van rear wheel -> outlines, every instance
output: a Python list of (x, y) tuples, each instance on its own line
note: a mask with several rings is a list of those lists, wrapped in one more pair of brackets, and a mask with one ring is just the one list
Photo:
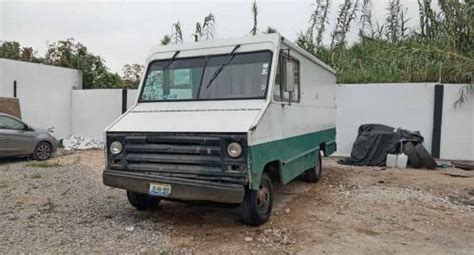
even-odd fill
[(263, 173), (260, 188), (259, 190), (254, 190), (250, 189), (246, 190), (245, 197), (242, 206), (243, 222), (248, 225), (254, 226), (258, 226), (267, 222), (270, 216), (272, 210), (273, 202), (273, 187), (271, 179), (267, 173)]
[(322, 177), (322, 155), (323, 154), (319, 153), (319, 157), (315, 160), (317, 160), (315, 163), (315, 167), (312, 168), (305, 171), (304, 174), (304, 180), (311, 183), (317, 183)]
[(148, 195), (134, 192), (130, 191), (127, 191), (127, 197), (130, 204), (138, 210), (140, 211), (147, 210), (151, 210), (156, 208), (161, 200), (161, 199), (157, 197), (153, 197)]

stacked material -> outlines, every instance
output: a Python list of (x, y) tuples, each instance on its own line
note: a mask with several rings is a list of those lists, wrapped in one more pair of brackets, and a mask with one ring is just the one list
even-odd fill
[(0, 112), (9, 114), (18, 118), (21, 119), (21, 113), (19, 99), (17, 98), (12, 98), (0, 97)]
[(62, 144), (66, 150), (78, 150), (97, 149), (102, 149), (104, 148), (104, 144), (100, 141), (73, 135), (73, 136), (67, 138), (62, 141)]
[(349, 165), (386, 166), (387, 155), (405, 153), (409, 164), (413, 167), (420, 168), (435, 169), (436, 163), (430, 154), (422, 144), (424, 139), (418, 131), (415, 132), (399, 128), (395, 128), (379, 124), (367, 124), (359, 126), (358, 136), (353, 146), (350, 158), (338, 161), (339, 163)]

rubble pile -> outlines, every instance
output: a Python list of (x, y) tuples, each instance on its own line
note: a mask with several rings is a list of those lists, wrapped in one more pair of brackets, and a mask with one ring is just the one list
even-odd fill
[(78, 150), (97, 149), (102, 149), (104, 148), (104, 144), (100, 141), (74, 135), (68, 138), (67, 138), (62, 141), (62, 144), (66, 150)]

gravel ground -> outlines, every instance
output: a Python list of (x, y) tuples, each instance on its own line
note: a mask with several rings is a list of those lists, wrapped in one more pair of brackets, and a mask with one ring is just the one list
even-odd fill
[(387, 170), (379, 168), (341, 166), (332, 159), (324, 160), (324, 178), (319, 184), (308, 184), (298, 180), (284, 187), (278, 187), (273, 216), (267, 224), (259, 227), (250, 227), (242, 225), (239, 220), (239, 209), (207, 205), (192, 205), (180, 203), (163, 202), (155, 212), (138, 212), (128, 204), (124, 191), (107, 187), (102, 184), (103, 151), (86, 151), (56, 157), (46, 163), (15, 161), (0, 163), (0, 253), (137, 253), (216, 254), (225, 253), (256, 254), (265, 253), (290, 254), (339, 253), (364, 254), (396, 253), (405, 254), (474, 254), (474, 173), (457, 169), (431, 171), (421, 170)]
[(3, 231), (0, 235), (0, 252), (70, 253), (80, 252), (139, 251), (143, 248), (159, 251), (166, 251), (170, 249), (169, 239), (167, 234), (170, 224), (149, 220), (148, 212), (138, 212), (130, 207), (124, 197), (124, 192), (107, 187), (102, 184), (100, 172), (78, 162), (65, 162), (55, 161), (61, 163), (51, 163), (47, 166), (36, 167), (36, 163), (17, 163), (0, 165), (0, 187), (1, 192), (0, 227)]

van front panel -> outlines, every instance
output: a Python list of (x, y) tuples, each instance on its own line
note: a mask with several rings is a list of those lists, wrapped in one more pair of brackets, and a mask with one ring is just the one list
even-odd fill
[[(248, 183), (247, 162), (246, 156), (247, 148), (246, 134), (214, 134), (192, 133), (108, 133), (107, 138), (107, 148), (109, 148), (111, 143), (115, 141), (121, 142), (123, 146), (122, 152), (117, 155), (112, 155), (109, 151), (107, 161), (108, 169), (164, 177), (170, 177), (184, 179), (244, 185)], [(232, 158), (227, 155), (226, 148), (232, 142), (238, 142), (242, 147), (242, 153), (240, 157), (236, 158)]]

